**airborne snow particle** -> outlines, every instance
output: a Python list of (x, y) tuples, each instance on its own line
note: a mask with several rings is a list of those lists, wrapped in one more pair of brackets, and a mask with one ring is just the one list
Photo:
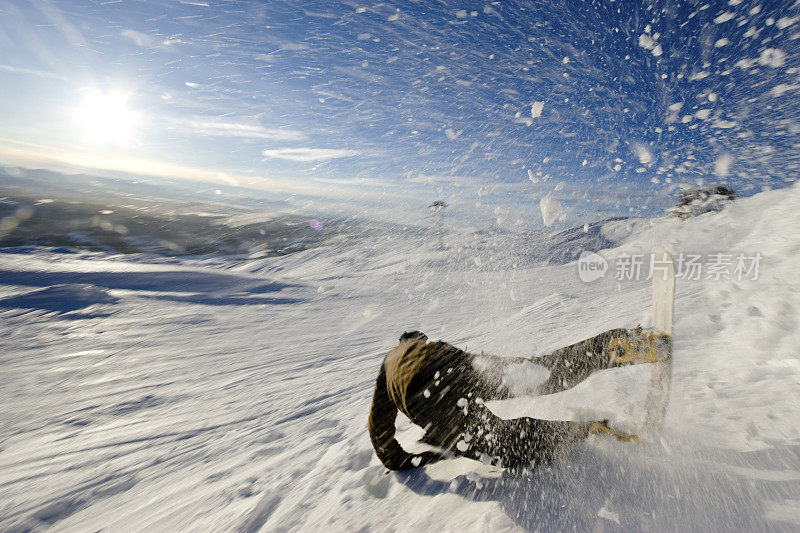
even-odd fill
[(451, 128), (446, 128), (445, 133), (448, 139), (452, 141), (458, 138), (461, 133), (463, 132), (459, 131), (456, 131)]
[(641, 164), (648, 164), (652, 162), (653, 158), (651, 153), (645, 146), (638, 144), (634, 145), (634, 150)]
[(759, 64), (765, 66), (769, 66), (773, 68), (777, 68), (782, 67), (785, 63), (786, 54), (781, 50), (773, 48), (768, 48), (763, 50), (762, 49), (758, 62)]
[(713, 122), (713, 127), (723, 129), (728, 129), (733, 128), (737, 126), (737, 123), (734, 121), (722, 120), (720, 120), (714, 123)]
[(778, 84), (772, 88), (770, 92), (774, 97), (778, 97), (783, 96), (786, 92), (800, 88), (800, 85), (794, 84)]
[(722, 39), (718, 39), (715, 43), (715, 47), (719, 48), (727, 45), (730, 43), (729, 39), (725, 38), (720, 38)]
[(603, 507), (598, 511), (597, 517), (614, 522), (620, 525), (619, 514), (612, 512)]
[(722, 154), (716, 159), (714, 167), (714, 174), (720, 177), (724, 177), (728, 175), (730, 167), (733, 161), (733, 157), (728, 154)]
[(729, 21), (735, 17), (735, 13), (733, 12), (726, 12), (714, 18), (714, 23), (716, 24), (720, 24)]
[(531, 117), (533, 118), (537, 118), (541, 116), (543, 109), (544, 102), (542, 101), (535, 101), (531, 107)]
[(540, 208), (545, 226), (551, 226), (561, 215), (563, 211), (562, 205), (559, 201), (548, 196), (545, 197), (540, 200)]

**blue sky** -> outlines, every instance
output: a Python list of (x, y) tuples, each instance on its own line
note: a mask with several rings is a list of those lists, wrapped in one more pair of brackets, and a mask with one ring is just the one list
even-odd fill
[(792, 182), (797, 173), (800, 8), (789, 3), (736, 0), (721, 2), (550, 2), (183, 1), (3, 1), (0, 10), (0, 164), (101, 173), (196, 179), (218, 186), (246, 186), (276, 197), (309, 198), (357, 209), (390, 210), (442, 196), (459, 209), (490, 218), (541, 223), (539, 200), (548, 195), (563, 202), (568, 220), (603, 214), (647, 213), (663, 207), (678, 186), (723, 182), (747, 193)]

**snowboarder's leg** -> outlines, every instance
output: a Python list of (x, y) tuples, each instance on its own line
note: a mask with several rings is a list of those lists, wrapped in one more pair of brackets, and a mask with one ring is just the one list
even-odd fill
[(534, 361), (548, 368), (551, 377), (540, 386), (540, 394), (550, 394), (566, 390), (587, 378), (591, 374), (596, 371), (611, 366), (609, 349), (614, 338), (627, 338), (632, 330), (619, 328), (607, 331), (589, 339), (557, 350)]
[(488, 409), (482, 408), (469, 425), (469, 429), (456, 443), (455, 447), (450, 449), (457, 455), (490, 462), (494, 464), (510, 468), (527, 466), (533, 462), (539, 463), (552, 460), (566, 451), (570, 445), (587, 437), (589, 433), (590, 424), (565, 421), (553, 421), (528, 418), (521, 418), (510, 420), (504, 420), (491, 414)]
[(486, 401), (509, 398), (508, 391), (493, 379), (489, 379), (470, 364), (463, 364), (450, 374), (439, 373), (439, 378), (427, 383), (409, 406), (415, 415), (414, 422), (427, 430), (422, 442), (449, 450), (456, 455), (486, 461), (508, 467), (523, 466), (533, 461), (551, 460), (570, 443), (588, 436), (590, 424), (521, 418), (512, 420), (504, 420), (491, 413), (485, 405)]

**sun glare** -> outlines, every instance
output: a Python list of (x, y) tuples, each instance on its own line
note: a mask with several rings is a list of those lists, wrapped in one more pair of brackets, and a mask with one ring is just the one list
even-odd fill
[(121, 92), (110, 92), (104, 93), (94, 90), (86, 93), (84, 104), (77, 112), (77, 118), (83, 131), (84, 138), (91, 142), (101, 144), (123, 144), (131, 141), (138, 119), (138, 114), (128, 108), (129, 95)]

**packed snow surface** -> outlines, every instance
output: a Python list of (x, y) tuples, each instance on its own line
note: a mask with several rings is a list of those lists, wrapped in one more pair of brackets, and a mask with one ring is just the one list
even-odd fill
[[(663, 244), (675, 254), (762, 254), (757, 279), (679, 279), (677, 286), (672, 398), (660, 436), (637, 445), (594, 436), (560, 460), (513, 474), (461, 458), (409, 472), (387, 474), (373, 453), (365, 427), (375, 379), (383, 357), (405, 329), (418, 329), (471, 351), (531, 358), (614, 327), (631, 327), (649, 322), (649, 281), (616, 280), (613, 267), (598, 282), (580, 282), (576, 263), (537, 261), (537, 241), (523, 243), (500, 231), (494, 236), (450, 229), (441, 240), (401, 232), (263, 258), (177, 257), (35, 248), (8, 249), (0, 255), (0, 530), (119, 531), (378, 531), (753, 530), (796, 531), (800, 526), (800, 335), (798, 255), (800, 251), (800, 187), (794, 186), (734, 202), (721, 211), (686, 220), (667, 218), (628, 223), (620, 237), (621, 222), (611, 222), (604, 239), (616, 231), (615, 246), (598, 252), (610, 262)], [(621, 371), (619, 379), (606, 378), (608, 398), (586, 384), (570, 392), (569, 410), (582, 403), (592, 407), (581, 416), (628, 416), (614, 409), (614, 388), (624, 395), (640, 381)], [(546, 376), (524, 364), (508, 380), (520, 394), (532, 394), (530, 384)], [(399, 419), (400, 439), (410, 449), (421, 430)], [(576, 258), (568, 240), (552, 254)], [(502, 254), (513, 245), (521, 253)]]

